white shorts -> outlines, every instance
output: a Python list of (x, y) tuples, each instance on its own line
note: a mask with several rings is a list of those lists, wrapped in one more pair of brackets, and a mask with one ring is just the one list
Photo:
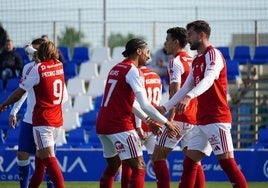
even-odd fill
[(110, 158), (115, 156), (118, 154), (121, 160), (129, 159), (131, 158), (135, 158), (143, 155), (142, 146), (141, 141), (136, 131), (134, 130), (130, 130), (132, 131), (127, 131), (119, 133), (106, 135), (101, 134), (97, 134), (102, 144), (103, 148), (103, 154), (104, 158)]
[(191, 130), (193, 129), (194, 125), (187, 123), (177, 121), (173, 121), (176, 125), (180, 126), (181, 130), (182, 130), (181, 135), (182, 136), (171, 137), (173, 138), (168, 137), (167, 133), (166, 126), (163, 126), (163, 133), (159, 136), (156, 139), (156, 144), (163, 147), (174, 149), (181, 140), (181, 147), (183, 148), (189, 145), (188, 144), (188, 143), (191, 138)]
[(231, 124), (229, 123), (214, 123), (212, 124), (196, 126), (195, 126), (192, 131), (192, 137), (188, 145), (188, 149), (191, 150), (197, 150), (201, 151), (208, 156), (211, 154), (212, 150), (216, 156), (227, 152), (231, 152), (234, 150), (233, 145), (231, 133)]
[(153, 153), (156, 141), (156, 136), (151, 132), (145, 132), (147, 135), (147, 139), (145, 140), (141, 140), (142, 144), (146, 149), (148, 154), (151, 155)]
[(37, 151), (38, 150), (53, 146), (55, 145), (55, 141), (58, 135), (58, 130), (59, 132), (60, 126), (59, 128), (48, 126), (33, 126), (33, 134), (36, 147)]

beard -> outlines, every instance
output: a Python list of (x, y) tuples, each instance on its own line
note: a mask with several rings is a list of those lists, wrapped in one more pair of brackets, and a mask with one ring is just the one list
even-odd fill
[(200, 45), (200, 42), (193, 42), (195, 43), (190, 43), (190, 49), (193, 50), (197, 50)]

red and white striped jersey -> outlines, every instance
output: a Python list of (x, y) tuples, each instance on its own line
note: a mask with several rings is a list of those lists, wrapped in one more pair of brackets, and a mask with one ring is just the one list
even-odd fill
[(36, 65), (31, 68), (21, 80), (20, 85), (21, 88), (27, 91), (33, 88), (36, 101), (33, 111), (32, 122), (33, 126), (49, 126), (58, 127), (63, 125), (62, 108), (62, 102), (64, 94), (64, 76), (63, 65), (61, 62), (54, 60), (47, 60)]
[(132, 108), (135, 97), (134, 93), (144, 90), (144, 85), (143, 87), (144, 80), (140, 71), (133, 63), (130, 59), (125, 59), (125, 60), (117, 64), (112, 68), (108, 74), (102, 102), (100, 110), (98, 114), (96, 129), (98, 134), (112, 134), (132, 130), (136, 129), (135, 128), (133, 120), (133, 115)]

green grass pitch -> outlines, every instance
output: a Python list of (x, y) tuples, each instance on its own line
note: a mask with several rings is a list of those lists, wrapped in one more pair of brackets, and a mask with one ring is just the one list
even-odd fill
[[(65, 182), (65, 184), (66, 188), (98, 188), (99, 183), (97, 182)], [(216, 188), (214, 187), (221, 188), (230, 188), (232, 187), (230, 183), (228, 182), (206, 182), (206, 188)], [(268, 181), (266, 182), (249, 182), (248, 185), (249, 188), (263, 188), (268, 187)], [(0, 182), (0, 187), (3, 188), (19, 187), (19, 183), (17, 182)], [(155, 188), (156, 186), (155, 182), (146, 182), (144, 187), (147, 188)], [(178, 186), (178, 182), (172, 182), (171, 184), (171, 188), (177, 188)], [(120, 188), (120, 183), (116, 182), (114, 185), (114, 188)], [(43, 184), (38, 188), (46, 188), (46, 187), (45, 183), (41, 183)]]

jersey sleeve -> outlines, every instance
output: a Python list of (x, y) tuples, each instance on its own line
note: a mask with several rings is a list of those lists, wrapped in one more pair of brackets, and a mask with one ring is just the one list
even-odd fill
[(126, 81), (131, 87), (134, 93), (138, 92), (145, 91), (144, 88), (144, 79), (139, 73), (138, 69), (133, 67), (128, 71), (128, 73), (126, 75)]
[(214, 49), (212, 49), (205, 55), (206, 67), (204, 75), (204, 78), (190, 91), (187, 95), (192, 98), (196, 97), (202, 94), (206, 91), (213, 85), (214, 81), (215, 80), (219, 78), (220, 72), (223, 68), (224, 66), (224, 62), (218, 50)]
[(25, 90), (26, 91), (28, 91), (33, 88), (34, 85), (38, 84), (40, 79), (38, 71), (38, 66), (35, 66), (30, 69), (22, 79), (19, 85), (19, 87)]
[(183, 66), (179, 59), (179, 57), (178, 57), (174, 59), (172, 63), (170, 62), (172, 65), (172, 67), (169, 67), (169, 75), (170, 83), (177, 82), (181, 83), (181, 75), (183, 74), (184, 70)]
[(16, 115), (20, 109), (25, 100), (26, 100), (28, 93), (27, 92), (25, 93), (24, 94), (21, 98), (22, 99), (20, 99), (15, 103), (14, 104), (11, 110), (10, 115)]

